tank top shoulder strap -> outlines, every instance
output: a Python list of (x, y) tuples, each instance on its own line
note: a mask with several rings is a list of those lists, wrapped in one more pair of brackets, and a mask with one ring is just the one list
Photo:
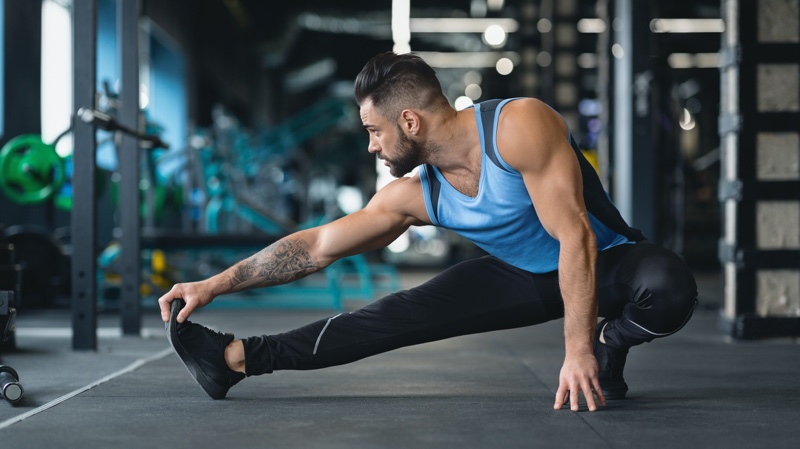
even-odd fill
[(498, 116), (499, 109), (509, 100), (494, 99), (482, 102), (475, 105), (478, 111), (481, 125), (480, 132), (484, 150), (491, 162), (496, 166), (502, 170), (508, 172), (509, 170), (500, 162), (495, 145), (495, 127)]

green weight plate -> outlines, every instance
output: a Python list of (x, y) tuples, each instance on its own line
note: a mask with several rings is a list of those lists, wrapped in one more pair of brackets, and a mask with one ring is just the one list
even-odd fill
[(11, 200), (20, 204), (31, 205), (40, 204), (51, 198), (60, 189), (66, 178), (66, 171), (62, 160), (52, 145), (44, 143), (38, 135), (29, 134), (19, 136), (12, 139), (0, 150), (0, 188)]

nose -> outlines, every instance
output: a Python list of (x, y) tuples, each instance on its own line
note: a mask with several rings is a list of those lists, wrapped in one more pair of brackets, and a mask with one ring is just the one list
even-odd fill
[(381, 150), (380, 146), (377, 141), (374, 137), (370, 136), (368, 147), (368, 152), (372, 153), (373, 154), (378, 152)]

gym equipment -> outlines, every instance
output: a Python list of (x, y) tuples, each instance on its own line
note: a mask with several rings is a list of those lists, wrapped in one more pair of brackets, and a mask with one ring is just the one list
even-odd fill
[(13, 321), (16, 312), (14, 300), (14, 295), (20, 291), (21, 277), (21, 267), (15, 261), (16, 259), (13, 244), (8, 243), (5, 238), (5, 229), (0, 223), (0, 353), (15, 349), (16, 345), (15, 332)]
[(14, 321), (16, 316), (16, 310), (14, 300), (14, 291), (0, 291), (0, 349), (14, 348), (13, 346), (3, 344), (9, 341), (13, 342), (15, 327)]
[(282, 235), (296, 231), (305, 222), (317, 224), (337, 217), (338, 213), (326, 209), (323, 217), (315, 217), (309, 192), (309, 169), (312, 161), (300, 151), (291, 151), (323, 134), (339, 128), (352, 129), (356, 115), (352, 103), (338, 97), (331, 97), (320, 101), (269, 130), (254, 134), (243, 129), (236, 120), (222, 109), (214, 110), (214, 145), (199, 149), (200, 156), (196, 161), (204, 177), (207, 201), (204, 217), (204, 229), (210, 233), (250, 231), (246, 227), (252, 227), (268, 233)]
[(77, 115), (84, 123), (90, 124), (94, 124), (101, 129), (112, 132), (119, 131), (134, 137), (142, 143), (142, 147), (146, 149), (160, 148), (169, 149), (169, 145), (161, 140), (159, 136), (143, 133), (125, 126), (119, 123), (110, 115), (101, 111), (84, 107), (78, 110)]
[(4, 399), (13, 404), (17, 403), (21, 400), (24, 393), (24, 390), (22, 386), (19, 382), (19, 376), (15, 370), (8, 366), (0, 365), (0, 390)]
[[(14, 202), (24, 205), (38, 205), (56, 197), (56, 205), (65, 210), (71, 210), (72, 200), (70, 195), (59, 194), (70, 177), (71, 160), (60, 156), (55, 149), (58, 141), (72, 131), (72, 125), (51, 143), (43, 142), (41, 136), (34, 134), (24, 134), (9, 140), (0, 151), (0, 189)], [(168, 144), (162, 141), (158, 135), (139, 132), (120, 124), (108, 113), (89, 108), (80, 108), (76, 116), (85, 123), (94, 124), (99, 128), (111, 132), (122, 132), (136, 137), (144, 149), (169, 148)], [(98, 192), (102, 191), (104, 178), (98, 175)]]
[[(141, 251), (142, 265), (142, 273), (139, 291), (141, 296), (150, 296), (164, 294), (176, 283), (174, 272), (175, 268), (168, 263), (165, 252), (160, 249), (145, 249)], [(119, 299), (122, 280), (120, 273), (122, 245), (117, 241), (112, 241), (101, 253), (98, 257), (98, 280), (100, 303), (105, 308), (111, 309), (118, 305), (113, 302)]]
[(19, 266), (21, 277), (18, 305), (28, 308), (47, 306), (51, 305), (57, 294), (69, 291), (70, 278), (68, 265), (62, 245), (48, 230), (43, 227), (31, 225), (18, 225), (7, 228), (5, 234), (5, 241), (14, 246), (14, 252), (15, 264)]
[(66, 169), (62, 160), (56, 151), (54, 145), (44, 143), (39, 135), (27, 134), (18, 136), (10, 140), (0, 151), (0, 187), (9, 198), (18, 203), (31, 205), (40, 204), (52, 198), (59, 190), (66, 180)]
[[(11, 291), (0, 291), (0, 342), (4, 341), (13, 335), (14, 321), (16, 310), (13, 306), (14, 293)], [(0, 395), (13, 404), (21, 400), (24, 391), (22, 387), (19, 383), (19, 376), (11, 367), (0, 365)]]

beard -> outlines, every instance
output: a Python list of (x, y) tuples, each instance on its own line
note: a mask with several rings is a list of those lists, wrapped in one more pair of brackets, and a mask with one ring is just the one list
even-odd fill
[(401, 177), (409, 173), (415, 168), (423, 163), (422, 158), (424, 153), (424, 149), (422, 145), (408, 138), (398, 126), (398, 142), (395, 149), (396, 157), (389, 159), (383, 159), (388, 162), (391, 175), (397, 178)]

